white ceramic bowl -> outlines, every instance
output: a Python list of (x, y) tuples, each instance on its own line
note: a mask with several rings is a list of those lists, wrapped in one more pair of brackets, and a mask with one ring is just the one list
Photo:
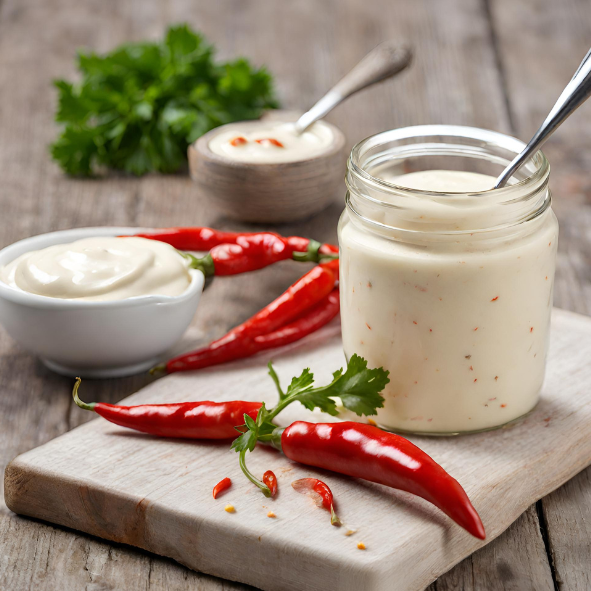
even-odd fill
[[(0, 323), (19, 344), (40, 357), (44, 364), (60, 374), (92, 378), (119, 377), (144, 371), (155, 365), (166, 351), (178, 341), (189, 325), (196, 311), (204, 285), (204, 276), (200, 271), (191, 270), (191, 283), (185, 292), (178, 296), (151, 295), (113, 301), (79, 301), (54, 298), (27, 293), (0, 282)], [(144, 229), (120, 227), (96, 227), (54, 232), (22, 240), (7, 247), (0, 251), (0, 267), (26, 252), (94, 236), (113, 236), (138, 233)]]

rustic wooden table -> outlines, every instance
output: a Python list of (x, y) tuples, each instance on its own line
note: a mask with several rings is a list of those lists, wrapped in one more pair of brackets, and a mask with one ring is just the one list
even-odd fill
[[(349, 144), (381, 130), (413, 124), (450, 123), (487, 127), (527, 139), (539, 124), (587, 50), (591, 32), (591, 14), (586, 0), (396, 0), (294, 0), (288, 3), (275, 0), (143, 1), (0, 0), (0, 202), (2, 215), (0, 246), (37, 233), (79, 226), (108, 225), (209, 225), (226, 229), (241, 227), (206, 209), (195, 196), (187, 176), (110, 177), (99, 181), (66, 179), (48, 157), (47, 144), (55, 137), (53, 78), (73, 76), (75, 50), (82, 46), (104, 51), (125, 40), (161, 36), (168, 22), (188, 21), (217, 45), (221, 58), (244, 54), (275, 72), (284, 107), (298, 109), (311, 104), (379, 41), (389, 38), (410, 40), (417, 55), (412, 71), (353, 98), (328, 117), (346, 132)], [(247, 587), (190, 571), (169, 560), (11, 514), (2, 502), (0, 509), (0, 590), (12, 590), (201, 589), (243, 589)], [(533, 506), (500, 537), (437, 580), (429, 589), (491, 589), (542, 590), (591, 588), (591, 467)], [(590, 106), (585, 106), (551, 141), (545, 150), (553, 168), (552, 183), (561, 230), (555, 298), (556, 306), (591, 314), (591, 195)], [(91, 417), (72, 408), (71, 381), (51, 373), (0, 330), (0, 460), (2, 467), (15, 456), (61, 434)], [(205, 295), (195, 322), (203, 342), (220, 335), (280, 293), (299, 271), (289, 265), (215, 284)], [(342, 199), (327, 211), (309, 222), (281, 227), (281, 231), (334, 241)], [(142, 376), (86, 384), (87, 398), (115, 402), (146, 384), (150, 378)]]

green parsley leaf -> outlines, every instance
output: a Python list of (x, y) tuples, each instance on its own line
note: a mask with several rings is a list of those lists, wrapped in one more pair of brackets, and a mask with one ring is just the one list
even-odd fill
[(257, 441), (257, 435), (255, 431), (247, 430), (247, 431), (234, 440), (230, 448), (238, 452), (240, 452), (244, 450), (253, 451), (256, 445)]
[(266, 416), (265, 420), (271, 421), (281, 410), (296, 400), (309, 410), (319, 409), (333, 416), (338, 416), (338, 411), (334, 398), (340, 398), (343, 406), (359, 415), (375, 415), (377, 408), (383, 407), (384, 399), (380, 394), (389, 381), (389, 372), (382, 368), (368, 369), (366, 360), (354, 354), (349, 361), (345, 373), (340, 369), (333, 373), (333, 380), (329, 385), (313, 388), (314, 377), (308, 368), (304, 369), (301, 375), (293, 378), (285, 394), (282, 395), (279, 378), (269, 363), (269, 373), (274, 381), (280, 393), (280, 400), (278, 405), (270, 411), (265, 410)]
[(327, 386), (317, 389), (318, 393), (330, 397), (339, 397), (344, 407), (360, 416), (375, 414), (376, 409), (383, 407), (384, 399), (380, 393), (389, 382), (389, 372), (382, 368), (368, 369), (366, 359), (354, 354), (349, 361), (347, 368), (344, 374), (342, 369), (333, 374), (333, 382)]
[(312, 388), (314, 380), (314, 375), (310, 372), (309, 368), (305, 368), (302, 373), (299, 377), (294, 377), (288, 387), (286, 394), (286, 398), (290, 398), (294, 396), (297, 396), (302, 393), (308, 391)]
[(125, 44), (104, 55), (81, 51), (78, 56), (78, 68), (83, 77), (79, 84), (57, 79), (58, 103), (55, 119), (65, 127), (51, 147), (51, 154), (66, 173), (73, 175), (90, 176), (102, 167), (126, 171), (138, 176), (153, 171), (168, 173), (177, 171), (186, 165), (188, 145), (209, 130), (229, 122), (258, 118), (265, 109), (277, 108), (271, 76), (265, 68), (254, 68), (245, 58), (223, 63), (215, 63), (213, 49), (203, 37), (185, 24), (168, 28), (164, 41)]

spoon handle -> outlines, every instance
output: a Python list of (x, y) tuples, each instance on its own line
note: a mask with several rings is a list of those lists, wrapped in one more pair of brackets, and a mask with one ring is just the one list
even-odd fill
[(410, 64), (412, 55), (411, 49), (405, 46), (396, 45), (392, 42), (384, 42), (379, 45), (368, 54), (323, 97), (308, 111), (302, 115), (296, 123), (296, 132), (300, 134), (316, 121), (323, 117), (336, 106), (351, 95), (371, 85), (393, 76), (404, 69)]
[(504, 170), (498, 178), (494, 188), (500, 188), (504, 186), (515, 172), (533, 155), (550, 136), (576, 109), (591, 96), (591, 50), (589, 50), (571, 79), (561, 94), (545, 120), (527, 145)]

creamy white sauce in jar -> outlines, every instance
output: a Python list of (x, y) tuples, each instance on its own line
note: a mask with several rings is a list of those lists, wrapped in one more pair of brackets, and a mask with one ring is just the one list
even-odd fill
[[(390, 371), (390, 384), (385, 388), (385, 407), (379, 410), (376, 421), (384, 427), (401, 431), (429, 433), (469, 432), (499, 426), (526, 414), (536, 405), (543, 380), (549, 332), (558, 231), (557, 221), (550, 207), (547, 186), (541, 179), (535, 187), (510, 187), (501, 195), (489, 190), (494, 184), (494, 176), (454, 170), (426, 170), (402, 175), (391, 172), (389, 164), (370, 173), (394, 186), (388, 195), (367, 180), (349, 177), (348, 205), (339, 225), (342, 330), (344, 350), (349, 358), (354, 352), (366, 358), (370, 366), (382, 366)], [(381, 206), (366, 197), (379, 195), (385, 205)]]
[(55, 298), (95, 301), (119, 300), (146, 295), (163, 295), (174, 296), (182, 294), (189, 286), (191, 280), (186, 259), (168, 244), (139, 237), (94, 237), (79, 240), (68, 244), (59, 244), (36, 251), (27, 252), (0, 269), (0, 280), (14, 288), (34, 294)]
[(298, 135), (295, 130), (295, 124), (290, 122), (264, 121), (230, 124), (223, 127), (218, 134), (211, 139), (207, 147), (214, 153), (240, 162), (261, 163), (282, 163), (303, 160), (317, 156), (326, 151), (333, 141), (333, 134), (329, 126), (321, 122), (316, 122), (303, 133)]

